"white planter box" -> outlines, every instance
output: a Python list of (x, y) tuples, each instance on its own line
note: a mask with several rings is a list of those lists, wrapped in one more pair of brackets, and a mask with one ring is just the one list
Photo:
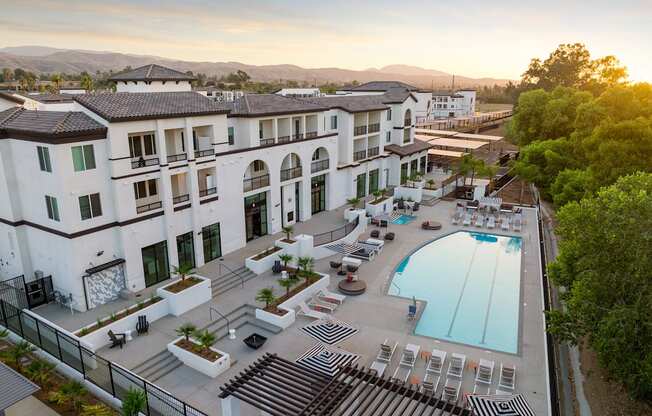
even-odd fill
[(250, 270), (256, 274), (259, 275), (271, 269), (275, 262), (280, 260), (279, 256), (284, 253), (284, 250), (279, 250), (274, 253), (263, 258), (259, 260), (253, 260), (257, 255), (250, 257), (245, 259), (245, 266)]
[(410, 199), (415, 202), (421, 202), (423, 193), (423, 188), (415, 188), (409, 187), (399, 186), (394, 189), (394, 198), (399, 199), (397, 198), (402, 198), (406, 200)]
[(344, 210), (344, 217), (346, 221), (350, 222), (354, 220), (358, 217), (360, 209), (356, 209), (348, 208)]
[[(168, 300), (169, 309), (169, 313), (175, 316), (179, 316), (184, 313), (202, 304), (210, 301), (212, 297), (211, 280), (194, 274), (187, 276), (187, 278), (192, 277), (202, 280), (201, 282), (178, 293), (168, 292), (165, 287), (157, 289), (157, 294), (162, 298)], [(166, 287), (180, 281), (180, 278), (167, 285)]]
[(283, 249), (283, 254), (288, 254), (293, 256), (293, 260), (287, 265), (296, 265), (296, 259), (300, 256), (299, 251), (299, 243), (295, 237), (293, 243), (288, 243), (282, 240), (285, 238), (275, 240), (275, 246)]
[(255, 314), (256, 318), (281, 328), (285, 329), (294, 323), (296, 318), (294, 310), (288, 310), (284, 308), (279, 308), (279, 309), (288, 311), (285, 315), (281, 316), (271, 313), (257, 307)]
[(380, 203), (376, 204), (372, 204), (368, 202), (365, 204), (366, 212), (373, 217), (379, 216), (379, 215), (391, 213), (393, 209), (393, 197), (389, 196), (384, 200)]
[[(115, 333), (123, 333), (127, 331), (133, 331), (134, 336), (136, 333), (136, 328), (138, 316), (145, 315), (149, 324), (169, 314), (169, 310), (168, 299), (162, 299), (153, 305), (150, 305), (127, 316), (109, 324), (84, 336), (79, 337), (81, 343), (94, 352), (105, 346), (110, 344), (110, 340), (108, 336), (108, 331), (111, 330)], [(89, 328), (95, 325), (95, 323), (87, 326)], [(104, 317), (103, 321), (110, 317)], [(117, 312), (116, 313), (124, 311), (124, 309)], [(79, 333), (79, 330), (74, 332)]]
[[(184, 338), (180, 337), (167, 345), (167, 349), (181, 361), (186, 365), (212, 378), (214, 378), (225, 371), (230, 367), (231, 362), (229, 354), (211, 347), (211, 350), (222, 355), (220, 358), (213, 362), (205, 359), (191, 352), (185, 350), (175, 345), (175, 343)], [(195, 342), (192, 338), (191, 341)]]

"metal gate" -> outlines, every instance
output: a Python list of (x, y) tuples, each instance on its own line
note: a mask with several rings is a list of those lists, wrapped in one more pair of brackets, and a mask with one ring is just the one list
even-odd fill
[(47, 276), (29, 282), (25, 282), (25, 292), (29, 309), (32, 309), (38, 306), (48, 303), (54, 299), (52, 280), (51, 276)]
[(0, 281), (0, 299), (20, 309), (28, 307), (27, 298), (25, 293), (24, 276), (23, 275), (3, 281)]

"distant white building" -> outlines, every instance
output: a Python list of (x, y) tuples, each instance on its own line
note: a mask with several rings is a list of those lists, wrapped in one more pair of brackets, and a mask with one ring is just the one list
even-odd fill
[(117, 92), (174, 92), (191, 91), (192, 87), (191, 82), (196, 80), (196, 77), (172, 69), (155, 64), (150, 64), (132, 70), (114, 75), (108, 80), (115, 82)]
[(246, 92), (239, 90), (223, 90), (212, 86), (196, 87), (194, 90), (199, 93), (218, 102), (231, 102), (243, 96)]
[(476, 91), (472, 89), (462, 89), (454, 92), (448, 91), (437, 91), (432, 93), (432, 106), (429, 118), (435, 119), (440, 118), (448, 118), (473, 116), (475, 113), (476, 95)]
[(301, 98), (318, 97), (322, 95), (319, 88), (283, 88), (274, 92), (274, 93), (280, 95), (288, 97)]

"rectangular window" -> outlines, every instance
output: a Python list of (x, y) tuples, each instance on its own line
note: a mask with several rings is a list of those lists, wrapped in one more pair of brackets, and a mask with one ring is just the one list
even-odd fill
[(387, 121), (391, 121), (392, 117), (392, 111), (393, 110), (389, 109), (387, 111)]
[(366, 173), (362, 173), (357, 176), (356, 193), (356, 197), (359, 198), (363, 198), (366, 194)]
[(37, 146), (37, 151), (39, 162), (40, 170), (47, 172), (52, 172), (49, 150), (47, 147)]
[(228, 143), (229, 145), (233, 145), (234, 143), (234, 127), (228, 127)]
[(331, 127), (330, 125), (331, 130), (337, 129), (338, 127), (338, 120), (337, 115), (332, 115), (331, 118)]
[(408, 178), (408, 162), (401, 164), (401, 172), (400, 181), (401, 185), (405, 184)]
[(415, 159), (411, 161), (410, 171), (410, 175), (414, 175), (418, 173), (418, 166), (419, 160), (417, 159)]
[(79, 202), (81, 217), (82, 220), (84, 220), (100, 216), (102, 215), (102, 212), (100, 198), (100, 193), (95, 193), (93, 194), (87, 195), (79, 197)]
[(208, 226), (202, 228), (202, 237), (204, 256), (204, 261), (208, 262), (217, 258), (221, 256), (220, 224), (218, 223)]
[(141, 249), (143, 264), (144, 277), (145, 281), (145, 286), (148, 287), (165, 280), (170, 277), (170, 273), (168, 261), (167, 244), (166, 240), (161, 242)]
[(154, 155), (156, 154), (156, 149), (155, 136), (152, 134), (146, 134), (142, 136), (138, 135), (128, 137), (129, 138), (130, 156), (133, 158), (138, 157)]
[(369, 192), (370, 194), (374, 192), (379, 190), (379, 171), (380, 170), (376, 169), (375, 170), (371, 170), (369, 173)]
[(185, 234), (177, 236), (176, 239), (178, 255), (179, 263), (179, 267), (186, 265), (194, 268), (195, 266), (194, 246), (193, 239), (193, 233), (192, 231)]
[(49, 218), (55, 221), (60, 221), (59, 211), (58, 208), (57, 199), (53, 197), (46, 195), (45, 198), (46, 206), (48, 217)]
[(386, 143), (390, 143), (391, 141), (391, 131), (387, 131), (386, 134)]
[(136, 182), (134, 184), (134, 193), (135, 199), (148, 198), (146, 197), (157, 195), (157, 186), (156, 179), (151, 179), (146, 181)]
[(93, 145), (84, 145), (82, 146), (74, 146), (71, 148), (73, 161), (74, 171), (76, 172), (83, 171), (96, 168)]
[(154, 137), (154, 135), (149, 134), (143, 136), (144, 146), (146, 156), (147, 155), (152, 155), (156, 154), (156, 145)]

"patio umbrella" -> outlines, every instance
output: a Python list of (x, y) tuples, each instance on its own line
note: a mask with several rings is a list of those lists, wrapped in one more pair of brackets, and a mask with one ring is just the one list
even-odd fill
[(300, 329), (310, 336), (323, 343), (331, 345), (334, 345), (352, 336), (358, 332), (358, 329), (347, 323), (334, 319), (320, 319)]
[(529, 405), (521, 393), (516, 395), (469, 395), (468, 400), (474, 415), (479, 416), (535, 416), (534, 412)]
[(318, 344), (311, 348), (299, 357), (296, 362), (310, 369), (317, 371), (330, 377), (334, 377), (339, 372), (341, 368), (353, 363), (359, 359), (359, 355), (352, 353), (336, 347), (328, 347), (324, 345)]

